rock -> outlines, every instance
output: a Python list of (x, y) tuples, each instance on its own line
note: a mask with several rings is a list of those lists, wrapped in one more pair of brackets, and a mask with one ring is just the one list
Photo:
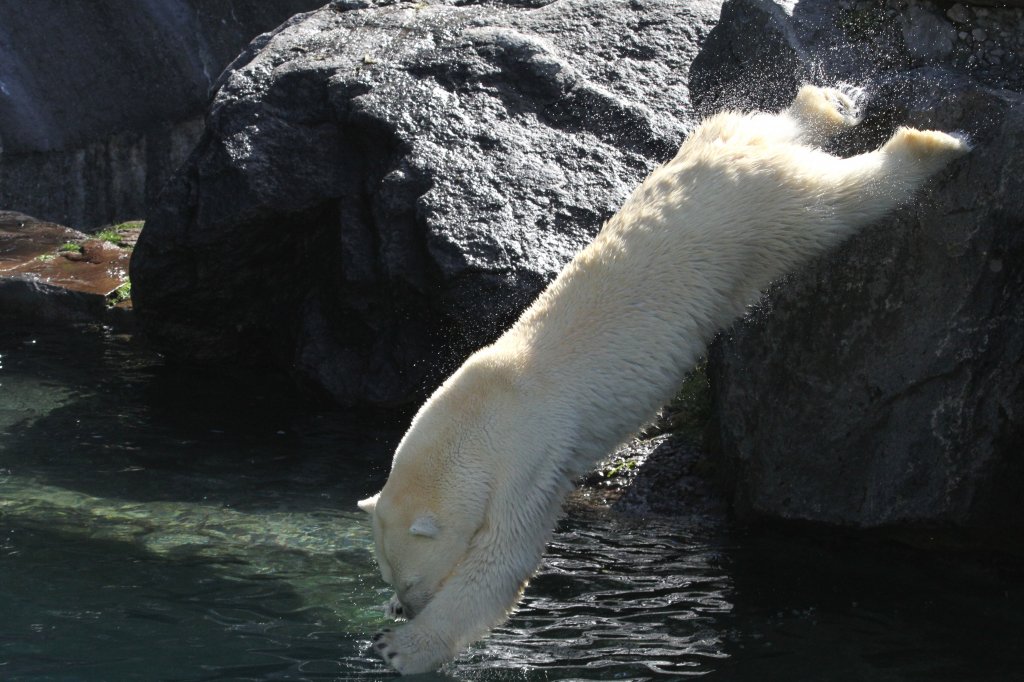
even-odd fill
[(86, 239), (87, 235), (64, 226), (40, 220), (24, 214), (12, 211), (0, 211), (0, 275), (12, 274), (23, 269), (36, 258), (50, 253), (63, 244)]
[[(768, 0), (724, 3), (719, 29), (710, 36), (691, 68), (690, 88), (695, 106), (704, 114), (726, 107), (780, 107), (791, 97), (793, 82), (820, 81), (861, 83), (878, 81), (884, 74), (904, 72), (912, 68), (942, 63), (943, 69), (984, 85), (1018, 91), (1024, 88), (1024, 72), (1008, 58), (1003, 66), (986, 66), (978, 60), (991, 48), (979, 47), (980, 52), (973, 60), (970, 49), (958, 43), (956, 30), (933, 2), (904, 3), (896, 20), (890, 21), (875, 1), (851, 6), (818, 0), (797, 3)], [(1024, 16), (1023, 10), (1008, 8), (993, 9), (981, 18), (976, 8), (969, 8), (973, 29), (986, 37), (998, 26), (1014, 28)], [(1011, 31), (1019, 39), (992, 46), (1018, 57), (1024, 49), (1024, 33), (1018, 30)], [(900, 7), (901, 3), (890, 0), (885, 5)]]
[(257, 34), (272, 29), (293, 14), (318, 7), (324, 0), (243, 0), (197, 3), (186, 0), (146, 0), (128, 3), (112, 0), (72, 3), (57, 0), (0, 3), (0, 206), (85, 229), (143, 215), (147, 198), (154, 199), (161, 184), (184, 159), (201, 130), (200, 116), (208, 101), (209, 88), (224, 67)]
[(126, 283), (129, 251), (63, 226), (39, 220), (16, 212), (0, 211), (0, 316), (55, 322), (101, 322), (124, 327), (130, 323), (125, 310), (114, 308), (111, 295)]
[(956, 29), (930, 8), (920, 5), (911, 5), (902, 16), (901, 27), (905, 46), (909, 55), (912, 59), (925, 61), (942, 59), (951, 55), (956, 39)]
[(626, 491), (613, 502), (617, 511), (636, 516), (664, 515), (691, 519), (685, 526), (705, 529), (722, 528), (729, 514), (728, 499), (717, 486), (713, 474), (713, 466), (710, 454), (682, 439), (663, 436), (650, 443), (654, 446), (649, 453), (643, 453), (642, 463)]
[(342, 1), (295, 20), (254, 42), (219, 80), (202, 140), (149, 216), (132, 261), (133, 297), (147, 336), (169, 354), (212, 362), (270, 362), (287, 368), (343, 403), (403, 404), (421, 398), (473, 349), (496, 337), (600, 226), (650, 170), (673, 153), (694, 119), (686, 85), (690, 63), (719, 13), (719, 1), (679, 3), (668, 0), (590, 0), (420, 3)]
[(109, 313), (103, 296), (69, 289), (44, 282), (35, 278), (20, 276), (0, 276), (0, 313), (5, 319), (13, 317), (22, 320), (35, 320), (47, 322), (75, 323), (103, 322), (117, 315), (118, 321), (122, 320), (121, 316), (114, 313)]
[(107, 134), (98, 139), (70, 149), (56, 148), (37, 152), (5, 153), (0, 156), (0, 195), (3, 206), (87, 230), (145, 214), (147, 202), (153, 199), (175, 168), (183, 162), (202, 129), (201, 120), (190, 119), (182, 121), (158, 121), (143, 130), (126, 130)]
[[(691, 83), (694, 101), (723, 100), (755, 103), (793, 92), (799, 80), (813, 73), (818, 81), (850, 80), (866, 88), (868, 101), (861, 130), (838, 143), (847, 153), (873, 147), (897, 124), (966, 131), (976, 144), (973, 152), (934, 180), (918, 202), (848, 242), (841, 250), (774, 287), (758, 311), (723, 334), (711, 353), (709, 371), (714, 387), (720, 445), (732, 472), (735, 507), (740, 514), (864, 527), (920, 525), (988, 530), (1017, 536), (1024, 521), (1020, 499), (1024, 474), (1024, 230), (1024, 99), (1019, 92), (993, 88), (971, 77), (954, 57), (934, 67), (919, 67), (915, 58), (894, 52), (865, 62), (861, 41), (875, 45), (882, 33), (853, 33), (831, 1), (802, 0), (790, 14), (773, 1), (733, 0), (723, 6), (723, 18), (695, 63)], [(782, 66), (769, 92), (748, 71), (771, 66), (748, 62), (762, 57)], [(746, 55), (750, 26), (763, 26), (756, 56)], [(832, 62), (835, 52), (852, 55), (850, 61)]]
[(959, 3), (956, 3), (949, 8), (946, 12), (946, 16), (952, 21), (956, 23), (963, 24), (969, 22), (969, 16), (967, 11), (963, 4)]

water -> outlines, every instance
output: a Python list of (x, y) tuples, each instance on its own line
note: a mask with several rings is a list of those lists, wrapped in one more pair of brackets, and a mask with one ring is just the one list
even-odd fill
[[(388, 415), (349, 414), (310, 406), (279, 381), (263, 377), (213, 378), (163, 366), (159, 358), (103, 329), (18, 328), (0, 320), (0, 680), (65, 681), (165, 680), (169, 681), (378, 679), (392, 675), (368, 653), (369, 636), (384, 623), (380, 606), (389, 594), (372, 564), (370, 530), (354, 501), (379, 489), (405, 418)], [(515, 617), (434, 679), (501, 680), (675, 679), (700, 676), (708, 680), (1024, 680), (1024, 596), (1021, 561), (1005, 557), (923, 552), (880, 542), (784, 531), (738, 532), (726, 523), (644, 520), (581, 507), (563, 522)]]

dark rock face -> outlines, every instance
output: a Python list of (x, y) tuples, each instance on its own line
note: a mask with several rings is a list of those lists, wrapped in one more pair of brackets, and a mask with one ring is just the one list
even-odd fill
[(718, 15), (719, 1), (678, 3), (671, 0), (449, 3), (376, 2), (348, 0), (297, 19), (252, 44), (220, 81), (202, 141), (149, 217), (132, 262), (135, 309), (150, 338), (169, 352), (209, 361), (271, 361), (290, 368), (343, 403), (397, 404), (419, 399), (472, 350), (496, 337), (600, 226), (650, 170), (673, 153), (693, 119), (686, 79), (690, 61)]
[(85, 230), (145, 216), (147, 202), (153, 200), (176, 167), (182, 163), (201, 133), (202, 121), (194, 118), (182, 121), (166, 121), (142, 130), (124, 130), (75, 148), (33, 152), (4, 154), (0, 160), (0, 201), (3, 207), (11, 207)]
[(72, 4), (58, 0), (0, 3), (0, 204), (81, 228), (144, 215), (146, 197), (154, 197), (158, 188), (195, 142), (201, 125), (198, 119), (208, 100), (209, 88), (220, 72), (254, 36), (275, 27), (295, 13), (318, 7), (319, 0), (275, 0), (243, 1), (145, 0), (129, 3), (106, 0)]
[[(916, 204), (854, 239), (835, 254), (773, 288), (762, 308), (724, 334), (712, 352), (710, 365), (722, 447), (733, 471), (737, 510), (750, 514), (868, 527), (919, 523), (966, 527), (1021, 528), (1020, 493), (1024, 480), (1024, 98), (1019, 92), (989, 86), (1001, 73), (994, 69), (975, 77), (958, 66), (959, 52), (951, 48), (946, 63), (934, 62), (949, 22), (936, 8), (923, 3), (899, 21), (864, 27), (853, 22), (843, 3), (802, 0), (790, 14), (776, 3), (740, 0), (725, 3), (722, 20), (694, 67), (690, 85), (702, 106), (718, 99), (757, 103), (787, 98), (801, 79), (846, 80), (866, 87), (869, 99), (862, 132), (840, 143), (850, 151), (875, 145), (897, 123), (968, 132), (977, 145), (972, 153), (932, 183)], [(753, 26), (757, 26), (757, 50), (744, 52)]]

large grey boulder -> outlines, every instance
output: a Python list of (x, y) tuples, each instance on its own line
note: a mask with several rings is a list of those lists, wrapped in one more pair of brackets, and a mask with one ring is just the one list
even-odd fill
[(298, 18), (254, 42), (220, 80), (201, 143), (150, 214), (132, 262), (133, 296), (141, 324), (153, 341), (173, 356), (212, 362), (269, 362), (290, 370), (343, 403), (397, 404), (418, 400), (473, 349), (497, 336), (590, 237), (652, 168), (672, 154), (694, 119), (687, 86), (689, 65), (720, 12), (715, 0), (561, 0), (557, 2), (412, 2), (347, 0)]
[[(838, 143), (849, 152), (876, 144), (898, 123), (968, 132), (976, 144), (974, 151), (934, 181), (914, 205), (849, 242), (839, 251), (773, 288), (760, 310), (725, 333), (712, 354), (710, 365), (721, 446), (728, 463), (740, 513), (868, 527), (916, 524), (1019, 530), (1024, 523), (1020, 492), (1024, 487), (1024, 121), (1023, 73), (1009, 74), (999, 67), (1021, 43), (1009, 41), (995, 63), (972, 61), (974, 47), (964, 43), (942, 47), (956, 23), (933, 4), (919, 3), (878, 23), (856, 13), (862, 4), (803, 0), (795, 5), (756, 0), (729, 0), (690, 77), (696, 102), (729, 101), (749, 105), (786, 98), (801, 79), (846, 80), (866, 87), (868, 101), (863, 131)], [(1016, 27), (1020, 9), (985, 12), (989, 32), (998, 35), (999, 20)], [(751, 27), (757, 27), (754, 50), (748, 51)]]
[(296, 13), (318, 7), (324, 0), (163, 0), (67, 2), (63, 0), (0, 3), (0, 209), (13, 209), (80, 228), (143, 216), (147, 197), (151, 198), (197, 140), (210, 87), (223, 69), (254, 36), (273, 28)]

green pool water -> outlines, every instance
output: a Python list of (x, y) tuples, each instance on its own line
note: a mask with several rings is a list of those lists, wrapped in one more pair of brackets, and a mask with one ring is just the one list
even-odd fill
[[(368, 651), (371, 634), (384, 623), (381, 606), (389, 594), (372, 561), (370, 530), (354, 501), (379, 489), (408, 416), (343, 412), (310, 404), (279, 379), (257, 376), (227, 377), (167, 366), (132, 340), (98, 327), (23, 327), (0, 318), (0, 680), (66, 681), (365, 680), (392, 676)], [(441, 672), (421, 679), (512, 680), (612, 680), (673, 679), (700, 676), (709, 680), (1024, 680), (1024, 570), (1016, 558), (992, 555), (936, 553), (822, 533), (736, 530), (726, 520), (707, 528), (684, 520), (646, 519), (581, 508), (562, 521), (541, 568), (513, 619)]]

